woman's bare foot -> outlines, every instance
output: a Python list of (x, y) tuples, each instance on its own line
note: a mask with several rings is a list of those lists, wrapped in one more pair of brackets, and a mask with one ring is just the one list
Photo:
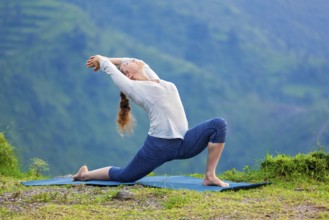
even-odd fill
[(224, 182), (217, 177), (216, 176), (214, 177), (205, 177), (203, 180), (203, 185), (208, 186), (216, 186), (225, 187), (229, 187), (229, 184)]
[(86, 179), (87, 176), (85, 175), (89, 172), (87, 166), (83, 165), (85, 166), (83, 166), (79, 169), (78, 173), (77, 173), (72, 177), (74, 181), (80, 180), (81, 181), (87, 180)]

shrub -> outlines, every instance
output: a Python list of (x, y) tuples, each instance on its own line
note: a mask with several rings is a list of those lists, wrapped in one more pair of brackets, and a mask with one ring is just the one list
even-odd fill
[(37, 158), (32, 158), (31, 160), (32, 162), (30, 166), (30, 172), (34, 175), (39, 177), (40, 176), (45, 172), (49, 170), (48, 164), (44, 160)]
[(0, 133), (0, 175), (9, 176), (16, 176), (21, 173), (20, 172), (18, 161), (14, 152), (14, 151), (13, 147), (9, 144), (5, 137), (3, 133)]
[(291, 178), (306, 177), (321, 181), (325, 180), (329, 178), (328, 171), (329, 173), (329, 154), (325, 154), (325, 152), (321, 151), (312, 152), (307, 154), (298, 154), (294, 157), (282, 154), (275, 157), (271, 155), (267, 155), (265, 159), (261, 164), (261, 170), (267, 173), (268, 177), (273, 178), (279, 177), (280, 178)]

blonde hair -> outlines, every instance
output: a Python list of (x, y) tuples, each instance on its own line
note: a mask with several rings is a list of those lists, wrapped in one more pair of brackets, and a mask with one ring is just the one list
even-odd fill
[(120, 135), (129, 134), (133, 133), (133, 129), (135, 125), (135, 119), (132, 114), (129, 102), (129, 100), (124, 93), (121, 92), (120, 95), (121, 99), (120, 102), (120, 106), (119, 111), (117, 117), (117, 125)]

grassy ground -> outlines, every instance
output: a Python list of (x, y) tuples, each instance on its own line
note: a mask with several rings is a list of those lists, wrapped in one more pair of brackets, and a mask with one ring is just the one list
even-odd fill
[[(19, 183), (25, 179), (0, 176), (0, 219), (305, 219), (310, 218), (329, 219), (329, 187), (328, 183), (311, 180), (305, 181), (301, 179), (292, 181), (282, 180), (274, 180), (272, 185), (255, 189), (223, 192), (198, 192), (183, 190), (174, 190), (150, 188), (138, 185), (126, 187), (113, 187), (69, 186), (25, 187)], [(129, 192), (130, 198), (124, 199), (118, 198), (118, 192)], [(238, 177), (243, 179), (243, 175)]]
[[(261, 162), (258, 170), (251, 169), (247, 166), (240, 172), (233, 169), (222, 174), (219, 178), (239, 182), (255, 182), (272, 181), (273, 184), (259, 188), (247, 190), (218, 192), (199, 192), (184, 190), (174, 190), (145, 187), (140, 185), (120, 187), (96, 187), (80, 185), (33, 187), (26, 187), (21, 184), (22, 181), (39, 178), (42, 172), (47, 169), (47, 163), (39, 159), (35, 158), (29, 172), (24, 173), (19, 169), (18, 162), (11, 147), (0, 132), (0, 219), (7, 219), (122, 219), (306, 219), (310, 218), (323, 219), (329, 219), (329, 154), (322, 150), (294, 156), (278, 155), (274, 157), (269, 155)], [(195, 173), (195, 177), (203, 177)]]

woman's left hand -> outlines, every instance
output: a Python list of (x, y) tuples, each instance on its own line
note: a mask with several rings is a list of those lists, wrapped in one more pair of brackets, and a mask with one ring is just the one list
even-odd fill
[(98, 56), (91, 56), (86, 62), (86, 63), (87, 68), (93, 68), (93, 71), (98, 71), (100, 69), (100, 65), (99, 58)]

